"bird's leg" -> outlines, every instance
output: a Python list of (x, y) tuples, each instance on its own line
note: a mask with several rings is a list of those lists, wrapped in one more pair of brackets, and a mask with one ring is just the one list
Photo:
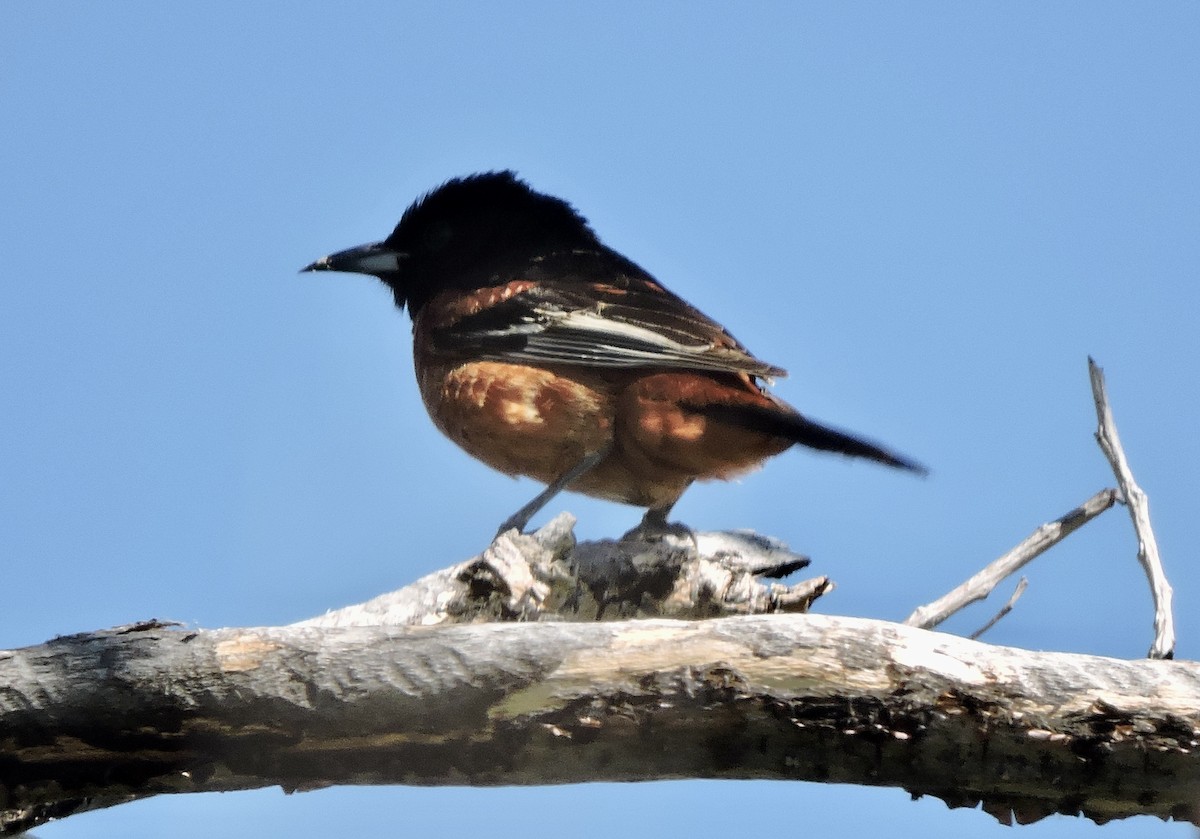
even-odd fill
[(497, 536), (515, 527), (521, 533), (530, 520), (535, 515), (558, 494), (573, 482), (596, 466), (608, 454), (612, 447), (611, 442), (595, 452), (587, 454), (568, 470), (552, 482), (540, 493), (503, 522), (497, 532)]

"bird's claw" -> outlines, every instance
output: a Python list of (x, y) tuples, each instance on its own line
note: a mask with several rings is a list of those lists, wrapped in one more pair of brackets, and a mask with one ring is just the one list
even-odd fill
[(693, 547), (698, 547), (695, 531), (681, 522), (667, 522), (665, 511), (649, 510), (638, 525), (624, 534), (619, 541), (626, 542), (660, 542), (670, 537), (689, 541)]

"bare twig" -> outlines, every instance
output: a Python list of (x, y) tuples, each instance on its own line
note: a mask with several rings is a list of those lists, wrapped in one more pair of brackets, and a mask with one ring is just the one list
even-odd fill
[(906, 625), (929, 629), (934, 627), (965, 606), (987, 597), (1002, 580), (1017, 571), (1046, 550), (1061, 541), (1074, 531), (1112, 506), (1116, 499), (1116, 491), (1110, 488), (1102, 490), (1078, 507), (1054, 521), (1043, 524), (1028, 537), (1007, 553), (991, 563), (958, 587), (932, 603), (919, 607), (903, 621)]
[(1130, 514), (1138, 541), (1138, 560), (1145, 572), (1150, 586), (1155, 608), (1155, 639), (1147, 655), (1151, 658), (1173, 658), (1175, 638), (1172, 604), (1173, 592), (1164, 572), (1150, 520), (1147, 496), (1135, 481), (1126, 458), (1108, 402), (1103, 371), (1089, 355), (1089, 374), (1098, 420), (1096, 440), (1112, 468), (1122, 495)]
[(1011, 611), (1017, 601), (1022, 595), (1026, 589), (1028, 584), (1027, 578), (1022, 577), (1019, 581), (1012, 594), (1006, 604), (999, 610), (997, 614), (984, 625), (969, 636), (970, 640), (976, 640), (984, 634), (994, 626)]

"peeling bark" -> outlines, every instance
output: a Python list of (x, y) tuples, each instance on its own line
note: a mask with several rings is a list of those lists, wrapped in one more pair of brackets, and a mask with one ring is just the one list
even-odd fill
[(1020, 651), (877, 621), (809, 615), (775, 615), (687, 622), (663, 620), (416, 627), (298, 627), (191, 631), (155, 624), (64, 638), (0, 656), (3, 825), (12, 832), (56, 816), (165, 792), (242, 789), (276, 784), (290, 790), (345, 784), (493, 785), (674, 778), (771, 778), (890, 785), (1027, 822), (1051, 813), (1079, 813), (1099, 821), (1140, 813), (1196, 821), (1200, 776), (1200, 666), (1159, 660), (1126, 662), (1088, 656)]
[(648, 617), (705, 618), (725, 615), (807, 611), (813, 601), (833, 588), (826, 576), (788, 585), (772, 582), (808, 565), (808, 558), (794, 553), (777, 540), (749, 532), (697, 532), (688, 537), (669, 536), (654, 542), (604, 540), (577, 544), (573, 534), (574, 517), (564, 512), (533, 534), (503, 533), (478, 557), (430, 574), (403, 589), (296, 624), (310, 626), (414, 625), (509, 620), (589, 621)]
[(338, 784), (490, 785), (677, 778), (771, 778), (895, 786), (1025, 823), (1052, 813), (1078, 813), (1098, 821), (1145, 813), (1200, 823), (1200, 665), (1186, 661), (1128, 661), (1003, 648), (887, 622), (800, 614), (745, 614), (756, 611), (800, 611), (830, 584), (823, 578), (790, 587), (770, 580), (803, 564), (803, 559), (761, 536), (703, 534), (677, 541), (575, 545), (565, 518), (530, 537), (505, 535), (481, 556), (386, 597), (287, 627), (195, 631), (152, 621), (0, 653), (0, 828), (8, 835), (57, 817), (167, 792), (245, 789), (273, 785), (297, 791)]

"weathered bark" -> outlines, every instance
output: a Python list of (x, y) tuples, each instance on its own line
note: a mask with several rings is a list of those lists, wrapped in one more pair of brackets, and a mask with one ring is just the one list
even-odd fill
[(306, 626), (423, 625), (485, 621), (526, 620), (585, 621), (648, 617), (704, 618), (738, 614), (806, 611), (814, 600), (833, 587), (825, 576), (790, 585), (770, 582), (805, 567), (810, 561), (772, 538), (746, 532), (698, 532), (686, 537), (668, 537), (652, 542), (604, 540), (577, 544), (573, 536), (574, 517), (564, 512), (533, 534), (506, 533), (496, 539), (480, 556), (426, 576), (400, 590), (299, 623)]
[(829, 583), (784, 586), (753, 579), (794, 569), (800, 560), (778, 545), (744, 536), (696, 538), (707, 557), (671, 540), (654, 546), (602, 543), (573, 549), (565, 521), (530, 537), (503, 538), (480, 558), (425, 579), (396, 595), (289, 627), (198, 631), (151, 623), (61, 638), (40, 646), (0, 653), (0, 826), (10, 834), (62, 815), (166, 792), (240, 789), (270, 785), (304, 789), (336, 784), (535, 784), (670, 778), (768, 778), (893, 785), (1025, 822), (1052, 813), (1079, 813), (1100, 821), (1143, 813), (1199, 822), (1200, 665), (1188, 662), (1126, 661), (997, 647), (900, 625), (860, 619), (781, 614), (681, 620), (623, 618), (659, 614), (694, 616), (801, 608)]
[(1200, 666), (1180, 661), (1118, 661), (1089, 656), (1019, 651), (877, 621), (809, 615), (774, 615), (687, 622), (664, 620), (417, 627), (281, 628), (187, 631), (154, 624), (60, 639), (0, 658), (3, 704), (0, 771), (6, 828), (12, 831), (60, 814), (161, 793), (280, 785), (298, 790), (338, 783), (534, 784), (667, 778), (773, 778), (892, 785), (966, 806), (980, 802), (997, 817), (1032, 820), (1053, 812), (1080, 813), (1100, 821), (1142, 812), (1196, 821), (1200, 766), (1195, 754), (1200, 719)]

